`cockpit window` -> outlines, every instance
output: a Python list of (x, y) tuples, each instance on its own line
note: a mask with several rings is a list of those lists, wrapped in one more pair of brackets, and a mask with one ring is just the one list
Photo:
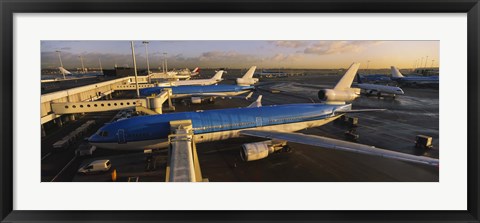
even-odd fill
[(106, 137), (109, 135), (108, 131), (100, 131), (97, 133), (99, 136)]

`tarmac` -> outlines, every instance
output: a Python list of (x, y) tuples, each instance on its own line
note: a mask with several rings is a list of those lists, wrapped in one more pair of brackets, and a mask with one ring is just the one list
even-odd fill
[[(439, 182), (439, 168), (366, 155), (337, 151), (294, 143), (288, 143), (292, 151), (275, 153), (264, 159), (250, 162), (242, 162), (239, 155), (242, 144), (265, 140), (252, 137), (245, 137), (222, 141), (197, 144), (197, 150), (203, 177), (212, 182)], [(386, 108), (386, 111), (348, 115), (359, 118), (359, 124), (355, 131), (359, 136), (358, 143), (371, 145), (379, 148), (417, 155), (439, 158), (439, 89), (404, 87), (405, 94), (392, 98), (362, 97), (353, 102), (353, 108)], [(42, 182), (56, 181), (95, 182), (112, 182), (110, 172), (84, 176), (76, 173), (77, 169), (88, 162), (98, 159), (109, 159), (117, 173), (117, 181), (128, 181), (129, 177), (138, 177), (139, 182), (165, 182), (165, 171), (167, 156), (166, 150), (155, 152), (151, 162), (147, 164), (144, 152), (120, 152), (97, 149), (92, 156), (76, 156), (74, 152), (83, 139), (64, 151), (52, 152), (51, 144), (85, 122), (92, 119), (97, 121), (96, 128), (92, 129), (91, 134), (102, 125), (110, 120), (117, 112), (91, 113), (61, 127), (47, 131), (47, 136), (42, 139)], [(320, 88), (332, 88), (342, 75), (321, 75), (309, 74), (305, 76), (262, 79), (251, 100), (217, 98), (214, 104), (193, 105), (177, 101), (176, 112), (240, 107), (248, 106), (259, 94), (263, 95), (262, 105), (318, 102), (317, 93)], [(336, 122), (315, 128), (300, 131), (301, 133), (318, 135), (345, 140), (344, 132), (351, 128), (341, 123)], [(433, 149), (418, 149), (414, 147), (415, 136), (421, 134), (433, 137)], [(222, 84), (234, 83), (235, 73), (227, 78)]]

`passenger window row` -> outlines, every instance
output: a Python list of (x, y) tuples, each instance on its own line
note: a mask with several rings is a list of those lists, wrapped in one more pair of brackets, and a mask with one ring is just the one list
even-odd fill
[[(105, 106), (109, 107), (113, 105), (114, 106), (119, 106), (117, 105), (123, 106), (124, 104), (129, 105), (130, 105), (130, 101), (125, 103), (121, 102), (119, 103), (107, 103), (93, 104), (94, 107), (98, 107), (100, 105), (101, 107), (105, 107)], [(70, 107), (74, 109), (77, 108), (77, 105), (73, 105)], [(84, 108), (84, 105), (82, 104), (79, 105), (80, 108)], [(64, 107), (67, 109), (71, 108), (67, 105)], [(87, 104), (86, 107), (91, 107), (91, 104)], [(136, 102), (132, 102), (131, 104), (134, 105), (136, 105)]]

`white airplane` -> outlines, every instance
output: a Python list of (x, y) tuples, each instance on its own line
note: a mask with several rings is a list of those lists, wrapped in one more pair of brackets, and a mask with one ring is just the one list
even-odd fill
[(393, 97), (397, 95), (402, 95), (405, 93), (404, 92), (400, 87), (383, 85), (375, 84), (363, 83), (360, 77), (360, 76), (357, 75), (357, 87), (358, 87), (364, 91), (366, 95), (377, 95), (378, 97), (382, 96), (382, 93), (387, 94)]
[(253, 78), (254, 72), (255, 74), (256, 66), (252, 66), (245, 74), (242, 78), (237, 78), (236, 81), (237, 85), (244, 86), (249, 86), (254, 84), (258, 82), (260, 80), (257, 78)]
[(370, 95), (375, 94), (380, 97), (383, 94), (381, 93), (388, 94), (394, 97), (397, 95), (403, 95), (404, 93), (402, 89), (398, 87), (392, 86), (383, 85), (371, 84), (357, 84), (357, 85), (360, 89), (364, 90), (367, 95)]
[(251, 136), (269, 139), (268, 141), (244, 144), (240, 154), (244, 160), (251, 161), (265, 158), (270, 154), (282, 148), (275, 145), (272, 141), (286, 141), (316, 146), (323, 148), (366, 154), (416, 163), (438, 166), (439, 160), (433, 158), (408, 154), (376, 148), (376, 147), (319, 136), (302, 134), (293, 132), (308, 128), (312, 128), (324, 125), (348, 113), (378, 111), (383, 109), (367, 109), (353, 110), (351, 104), (347, 104), (357, 97), (360, 89), (350, 88), (360, 63), (353, 63), (342, 78), (333, 89), (320, 90), (319, 95), (325, 103), (288, 104), (282, 105), (263, 106), (257, 101), (247, 108), (234, 108), (202, 111), (170, 113), (166, 114), (145, 116), (139, 116), (105, 125), (89, 138), (90, 144), (102, 148), (118, 150), (147, 150), (165, 148), (169, 148), (170, 123), (173, 121), (190, 120), (192, 124), (193, 136), (193, 142), (198, 143), (215, 141), (244, 136)]
[(209, 79), (186, 80), (182, 80), (174, 81), (159, 83), (158, 82), (157, 87), (179, 86), (188, 85), (211, 85), (216, 84), (223, 80), (222, 78), (223, 70), (219, 71), (211, 78)]
[(176, 74), (176, 75), (181, 76), (187, 75), (191, 77), (194, 76), (198, 75), (199, 73), (199, 69), (200, 71), (199, 67), (197, 67), (192, 71), (191, 71), (187, 68), (177, 71), (172, 71), (177, 73)]

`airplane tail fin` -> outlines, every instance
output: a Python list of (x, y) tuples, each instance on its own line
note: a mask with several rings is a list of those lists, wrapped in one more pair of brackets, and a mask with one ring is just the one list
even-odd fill
[(256, 66), (252, 66), (245, 74), (242, 78), (243, 79), (247, 79), (252, 78), (256, 69)]
[(222, 70), (221, 70), (217, 71), (217, 73), (210, 79), (217, 80), (221, 80), (222, 78), (222, 76), (224, 71)]
[(360, 65), (360, 63), (353, 63), (340, 80), (333, 89), (323, 89), (319, 90), (318, 95), (319, 100), (328, 104), (344, 104), (352, 101), (359, 97), (360, 93), (360, 88), (351, 88), (352, 83), (356, 75)]
[(59, 69), (62, 73), (63, 74), (71, 74), (71, 72), (70, 72), (64, 68), (63, 67), (59, 67)]
[(404, 77), (401, 73), (395, 66), (391, 66), (391, 71), (393, 79), (394, 78), (402, 78)]
[(255, 84), (260, 80), (257, 78), (253, 78), (254, 73), (256, 69), (256, 66), (252, 66), (241, 78), (237, 78), (236, 81), (237, 85), (243, 86), (247, 86)]
[(334, 88), (334, 90), (342, 90), (349, 89), (351, 86), (357, 72), (359, 68), (360, 64), (361, 63), (353, 63), (347, 71)]
[(192, 73), (196, 73), (199, 72), (200, 68), (199, 70), (199, 67), (196, 67), (192, 72)]

